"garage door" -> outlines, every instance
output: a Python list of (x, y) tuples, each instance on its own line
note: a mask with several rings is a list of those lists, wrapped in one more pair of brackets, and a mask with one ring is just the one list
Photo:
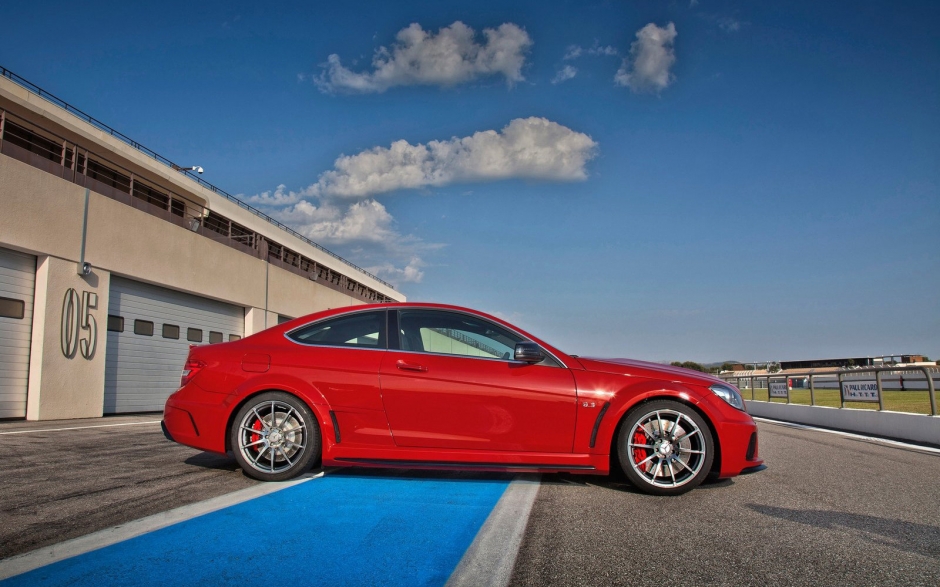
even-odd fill
[(244, 310), (240, 307), (123, 278), (112, 276), (108, 316), (104, 406), (104, 414), (117, 413), (161, 411), (168, 396), (178, 388), (180, 375), (190, 345), (215, 343), (241, 338), (244, 331)]
[(26, 414), (27, 390), (35, 281), (36, 257), (0, 248), (0, 418), (23, 418)]

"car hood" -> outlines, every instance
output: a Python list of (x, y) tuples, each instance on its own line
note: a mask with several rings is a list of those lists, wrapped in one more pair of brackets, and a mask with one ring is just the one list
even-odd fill
[(723, 383), (723, 380), (701, 372), (680, 367), (630, 359), (610, 358), (595, 358), (577, 357), (583, 367), (589, 371), (636, 376), (709, 386), (715, 383)]

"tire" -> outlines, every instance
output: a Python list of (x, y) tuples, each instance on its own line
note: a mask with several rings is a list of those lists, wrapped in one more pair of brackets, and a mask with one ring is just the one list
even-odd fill
[(617, 441), (617, 454), (622, 469), (628, 480), (641, 491), (654, 495), (678, 495), (688, 492), (700, 484), (710, 473), (715, 451), (713, 438), (709, 427), (698, 413), (688, 406), (679, 402), (668, 400), (657, 400), (634, 407), (625, 417)]
[(310, 409), (296, 397), (283, 392), (266, 392), (251, 398), (236, 414), (230, 432), (231, 446), (237, 461), (247, 476), (263, 481), (286, 481), (302, 474), (320, 457), (321, 441), (319, 426)]

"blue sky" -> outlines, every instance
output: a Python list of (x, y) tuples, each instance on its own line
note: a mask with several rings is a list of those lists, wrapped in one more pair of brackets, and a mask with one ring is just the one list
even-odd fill
[(395, 282), (410, 299), (454, 303), (494, 312), (573, 353), (661, 360), (779, 360), (904, 353), (940, 354), (940, 10), (934, 2), (743, 2), (645, 0), (634, 2), (358, 2), (264, 6), (259, 3), (15, 3), (5, 8), (1, 64), (180, 164), (201, 164), (207, 180), (260, 206), (337, 252)]

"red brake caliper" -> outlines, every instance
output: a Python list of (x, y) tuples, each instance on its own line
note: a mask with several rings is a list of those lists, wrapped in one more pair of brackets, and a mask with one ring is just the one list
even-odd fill
[[(262, 424), (260, 420), (256, 420), (252, 427), (253, 430), (262, 431)], [(252, 443), (257, 442), (261, 438), (259, 434), (251, 434), (250, 441)], [(262, 449), (258, 448), (262, 445), (254, 445), (253, 447), (257, 453)]]
[[(649, 449), (638, 447), (632, 448), (634, 463), (639, 464), (649, 456)], [(638, 429), (634, 432), (632, 440), (633, 444), (650, 444), (645, 433)], [(641, 466), (648, 473), (651, 462), (648, 462)]]

